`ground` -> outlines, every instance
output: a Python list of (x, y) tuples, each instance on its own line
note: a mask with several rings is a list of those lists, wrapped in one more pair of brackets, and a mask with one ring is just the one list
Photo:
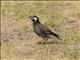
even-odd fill
[[(44, 2), (36, 1), (8, 1), (2, 1), (1, 4), (1, 60), (80, 60), (80, 1), (42, 1)], [(52, 30), (56, 31), (59, 35), (62, 40), (61, 41), (57, 39), (54, 37), (49, 39), (47, 44), (38, 44), (38, 42), (43, 40), (43, 39), (37, 36), (33, 31), (32, 22), (28, 17), (32, 15), (34, 15), (38, 16), (41, 22), (42, 23)]]

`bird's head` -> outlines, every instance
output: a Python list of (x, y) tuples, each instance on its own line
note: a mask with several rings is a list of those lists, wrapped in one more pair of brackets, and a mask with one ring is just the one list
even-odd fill
[(34, 23), (39, 23), (39, 18), (36, 16), (29, 16), (29, 17), (33, 22)]

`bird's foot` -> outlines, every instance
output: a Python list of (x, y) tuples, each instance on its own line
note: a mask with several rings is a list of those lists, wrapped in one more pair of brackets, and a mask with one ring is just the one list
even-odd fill
[(44, 44), (46, 44), (46, 42), (41, 43)]
[(38, 44), (42, 44), (42, 42), (40, 41), (38, 42), (36, 43)]

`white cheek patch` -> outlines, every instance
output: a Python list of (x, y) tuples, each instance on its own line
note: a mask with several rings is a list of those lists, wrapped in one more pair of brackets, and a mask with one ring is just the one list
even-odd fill
[(37, 21), (37, 19), (38, 18), (34, 17), (34, 20)]

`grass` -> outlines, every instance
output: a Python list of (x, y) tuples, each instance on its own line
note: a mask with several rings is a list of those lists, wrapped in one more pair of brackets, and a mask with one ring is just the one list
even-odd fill
[[(10, 2), (6, 1), (7, 2), (2, 1), (1, 4), (1, 60), (58, 60), (80, 60), (80, 29), (80, 3), (79, 1), (74, 2), (62, 1), (55, 1), (47, 2), (49, 1), (42, 2), (34, 1), (36, 2), (24, 1), (14, 1)], [(36, 35), (33, 31), (32, 22), (28, 17), (32, 15), (37, 15), (42, 23), (48, 27), (53, 31), (54, 30), (58, 33), (63, 40), (64, 41), (59, 41), (58, 39), (54, 38), (49, 39), (49, 42), (53, 42), (48, 44), (42, 45), (43, 44), (38, 44), (36, 43), (42, 40), (42, 39)]]

